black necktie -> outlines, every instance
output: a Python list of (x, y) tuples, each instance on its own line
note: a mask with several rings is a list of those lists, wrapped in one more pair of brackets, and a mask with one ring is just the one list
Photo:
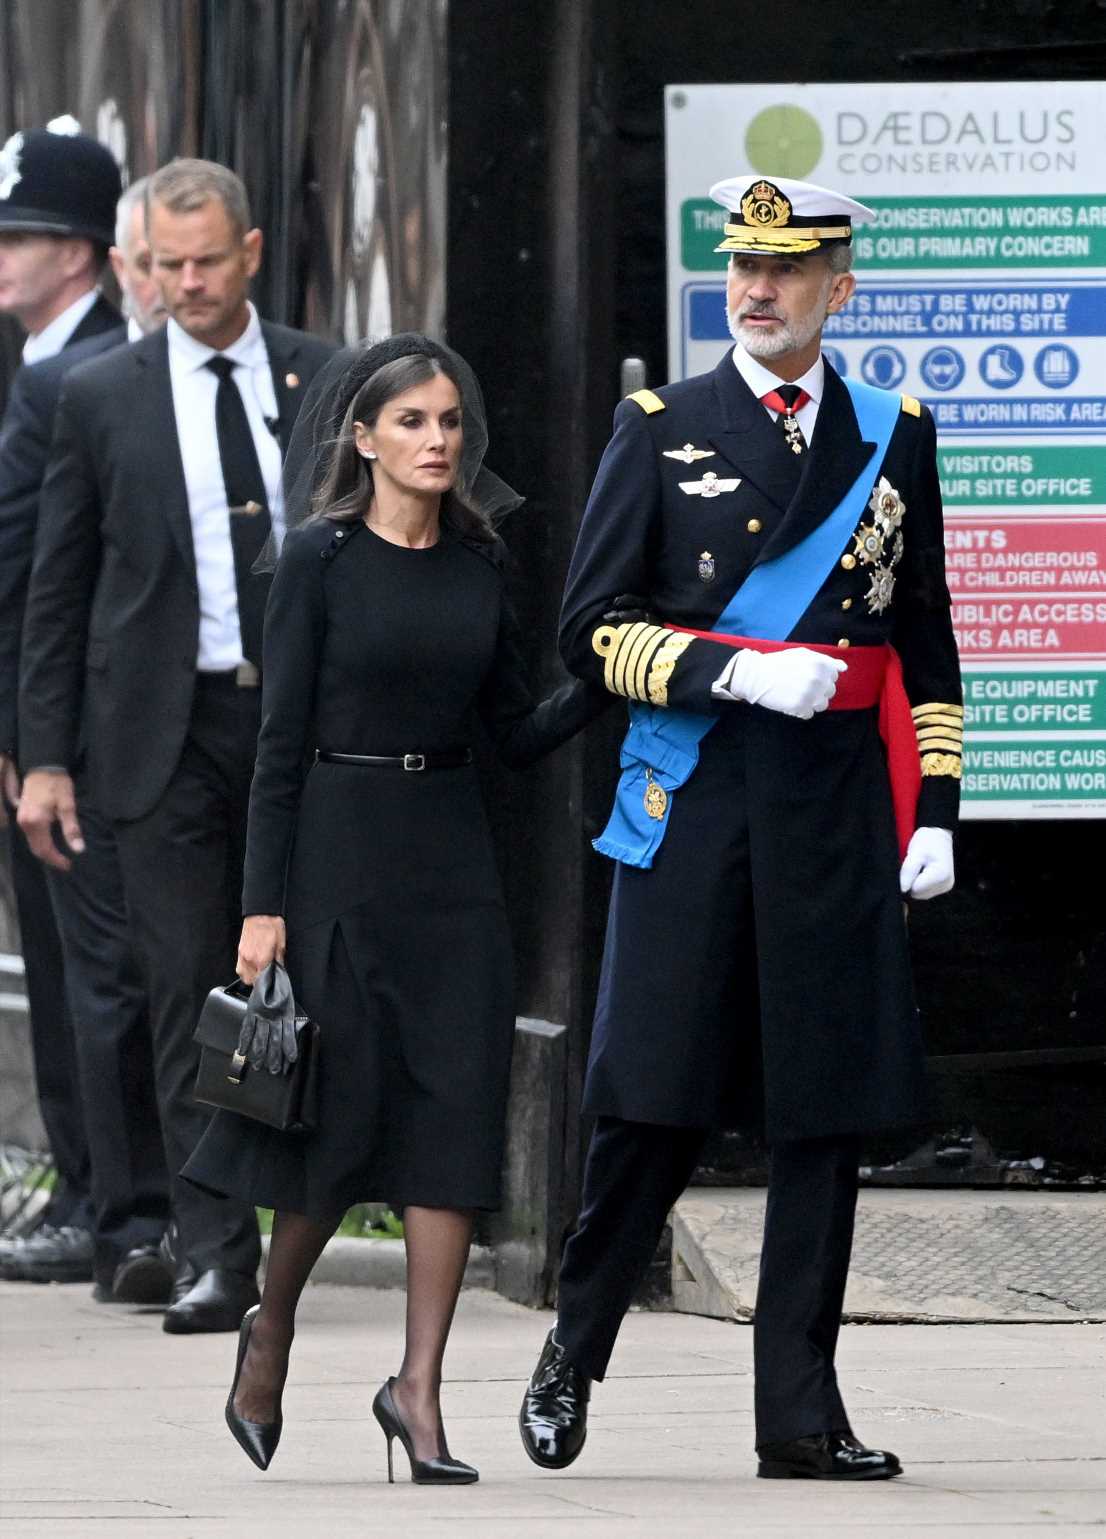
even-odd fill
[(219, 353), (205, 364), (218, 378), (215, 415), (218, 445), (229, 513), (243, 655), (260, 667), (264, 613), (269, 584), (251, 570), (269, 535), (271, 526), (264, 480), (244, 403), (233, 377), (234, 361)]
[(778, 413), (776, 425), (783, 435), (788, 448), (797, 456), (805, 450), (806, 443), (796, 418), (797, 411), (812, 398), (796, 384), (782, 384), (762, 398), (763, 402)]

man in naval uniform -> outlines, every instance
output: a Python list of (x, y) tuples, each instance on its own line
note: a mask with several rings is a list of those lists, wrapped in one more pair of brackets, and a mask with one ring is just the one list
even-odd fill
[(668, 1212), (692, 1175), (708, 1130), (747, 1123), (750, 1100), (760, 1100), (772, 1159), (754, 1332), (756, 1441), (761, 1477), (888, 1479), (902, 1469), (894, 1454), (866, 1448), (854, 1437), (835, 1379), (834, 1358), (852, 1239), (861, 1137), (918, 1120), (923, 1108), (923, 1052), (909, 966), (902, 897), (931, 898), (953, 886), (952, 830), (957, 816), (963, 712), (957, 653), (950, 620), (933, 420), (917, 401), (840, 378), (820, 354), (821, 327), (852, 296), (851, 227), (873, 216), (852, 200), (800, 181), (746, 177), (716, 185), (711, 195), (726, 208), (727, 312), (735, 344), (712, 372), (622, 401), (582, 524), (562, 610), (561, 648), (569, 668), (627, 698), (631, 716), (615, 809), (596, 847), (617, 861), (584, 1101), (596, 1124), (587, 1160), (580, 1218), (561, 1259), (558, 1316), (528, 1387), (519, 1422), (528, 1456), (547, 1469), (568, 1466), (583, 1446), (591, 1380), (603, 1379), (622, 1317), (654, 1252)]

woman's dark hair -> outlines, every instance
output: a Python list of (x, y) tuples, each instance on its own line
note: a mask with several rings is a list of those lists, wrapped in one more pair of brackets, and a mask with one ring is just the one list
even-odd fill
[[(352, 524), (363, 518), (373, 498), (373, 478), (370, 464), (359, 453), (355, 443), (353, 423), (358, 422), (373, 428), (386, 403), (439, 375), (449, 378), (461, 396), (461, 386), (449, 359), (416, 352), (385, 363), (366, 380), (351, 401), (333, 443), (328, 467), (311, 500), (311, 518)], [(487, 542), (495, 539), (490, 521), (453, 489), (442, 498), (441, 520), (460, 536)]]

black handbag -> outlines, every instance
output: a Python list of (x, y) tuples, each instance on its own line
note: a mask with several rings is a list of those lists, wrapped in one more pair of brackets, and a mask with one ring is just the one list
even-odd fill
[[(252, 989), (240, 981), (210, 991), (193, 1036), (201, 1051), (194, 1098), (208, 1105), (233, 1112), (285, 1132), (305, 1133), (316, 1127), (319, 1025), (297, 1011), (286, 972), (277, 962), (265, 969)], [(280, 1051), (278, 1034), (272, 1051), (251, 1051), (258, 1026), (267, 1024), (257, 1008), (263, 992), (270, 1007), (274, 996), (281, 1001), (294, 1033), (294, 1060)]]

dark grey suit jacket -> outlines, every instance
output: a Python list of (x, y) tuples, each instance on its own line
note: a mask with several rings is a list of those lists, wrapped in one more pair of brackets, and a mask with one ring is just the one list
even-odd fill
[(86, 314), (61, 352), (53, 357), (17, 370), (0, 431), (0, 752), (17, 752), (17, 702), (22, 624), (39, 511), (39, 498), (48, 458), (58, 400), (65, 374), (78, 364), (126, 341), (122, 316), (108, 301), (100, 297)]
[[(149, 812), (164, 792), (181, 754), (189, 723), (195, 680), (200, 611), (191, 523), (173, 404), (166, 333), (160, 332), (71, 371), (63, 387), (51, 457), (42, 492), (38, 535), (24, 626), (20, 706), (21, 761), (25, 771), (47, 763), (72, 767), (85, 752), (100, 802), (109, 817), (128, 821)], [(262, 322), (279, 409), (277, 432), (285, 448), (306, 388), (334, 350), (330, 344), (289, 328)]]

